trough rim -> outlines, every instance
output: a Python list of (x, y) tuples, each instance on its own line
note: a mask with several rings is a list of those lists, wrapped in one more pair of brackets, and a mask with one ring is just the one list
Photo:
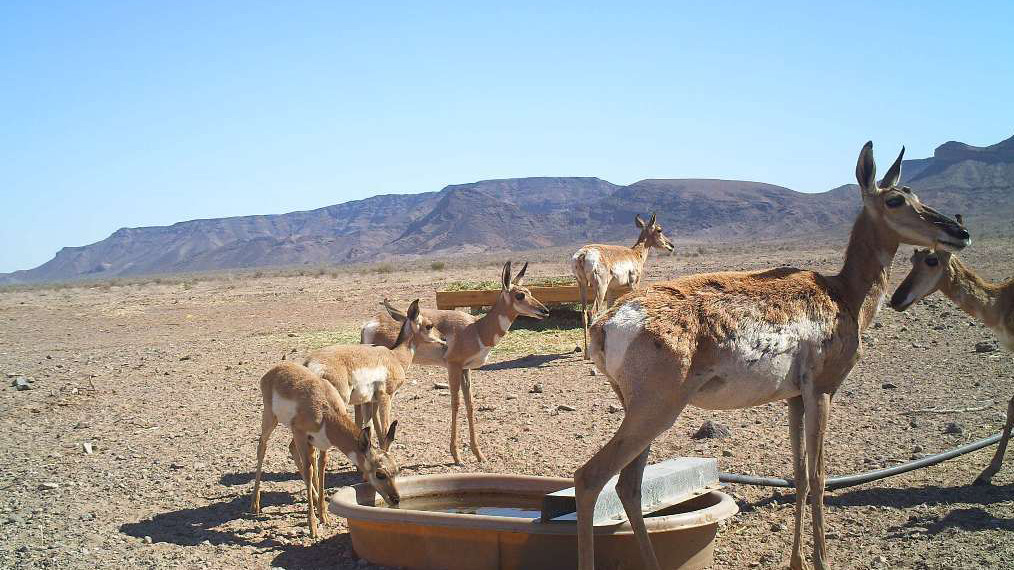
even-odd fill
[[(358, 504), (358, 495), (368, 497), (376, 494), (368, 483), (360, 483), (355, 485), (341, 488), (332, 495), (329, 505), (330, 513), (349, 519), (350, 526), (359, 521), (424, 526), (437, 526), (524, 533), (542, 535), (576, 535), (576, 521), (538, 522), (534, 520), (506, 517), (401, 509), (380, 508)], [(399, 478), (398, 485), (400, 493), (406, 497), (437, 495), (454, 483), (454, 490), (477, 493), (516, 494), (548, 493), (572, 486), (574, 481), (568, 478), (484, 473), (462, 473), (458, 474), (432, 474)], [(698, 496), (711, 495), (717, 500), (714, 504), (692, 512), (644, 518), (648, 533), (670, 532), (715, 524), (737, 513), (739, 509), (732, 497), (720, 491), (710, 490)], [(630, 535), (634, 533), (627, 520), (615, 523), (595, 526), (595, 535)], [(426, 490), (430, 492), (413, 493), (413, 488)]]

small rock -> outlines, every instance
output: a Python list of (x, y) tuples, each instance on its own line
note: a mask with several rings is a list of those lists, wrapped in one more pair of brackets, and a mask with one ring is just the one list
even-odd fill
[(194, 469), (197, 470), (204, 470), (208, 468), (207, 464), (202, 462), (198, 462), (194, 464)]
[(147, 544), (152, 544), (153, 542), (151, 536), (144, 536), (143, 541)]
[(559, 411), (577, 411), (575, 410), (577, 409), (572, 406), (564, 404), (559, 404), (556, 409)]
[(45, 482), (39, 485), (40, 490), (48, 491), (55, 490), (59, 489), (59, 485), (55, 483), (51, 482)]
[(915, 445), (913, 448), (913, 453), (922, 453), (924, 450), (923, 446), (919, 445)]
[(918, 428), (919, 424), (915, 418), (913, 418), (909, 420), (909, 426), (912, 428)]
[(291, 338), (291, 337), (295, 337), (297, 336), (296, 333), (289, 332), (291, 333), (287, 333), (287, 336)]
[(18, 377), (12, 382), (12, 386), (16, 388), (17, 391), (23, 391), (31, 389), (30, 383), (28, 379), (23, 377)]
[(482, 405), (478, 407), (478, 411), (483, 412), (495, 411), (496, 407), (494, 406), (486, 405)]
[(873, 324), (873, 328), (876, 329), (881, 329), (883, 326), (884, 325), (880, 322), (876, 322)]
[(85, 513), (80, 516), (80, 520), (85, 521), (89, 521), (94, 519), (95, 518), (93, 514), (89, 513)]
[(597, 376), (598, 374), (598, 373), (597, 369), (593, 368), (591, 370), (590, 368), (589, 375), (592, 376)]
[(449, 389), (449, 385), (447, 383), (439, 382), (434, 382), (433, 387), (433, 389), (440, 390), (444, 390)]
[(998, 349), (997, 345), (990, 341), (983, 341), (975, 343), (975, 353), (987, 353), (997, 351)]
[(515, 394), (507, 394), (505, 397), (506, 400), (513, 400), (517, 399), (518, 396)]
[(958, 435), (963, 434), (963, 429), (961, 425), (955, 422), (950, 422), (944, 426), (943, 433), (947, 434)]
[(897, 387), (896, 385), (890, 382), (886, 382), (881, 385), (882, 389), (896, 389)]
[(719, 439), (731, 437), (731, 432), (729, 428), (719, 423), (707, 420), (701, 426), (698, 430), (692, 437), (695, 439)]
[(83, 451), (88, 455), (90, 455), (94, 452), (92, 443), (88, 442), (84, 442), (82, 445)]
[(608, 412), (611, 413), (616, 413), (622, 411), (623, 409), (622, 407), (614, 404), (610, 404), (608, 407)]
[(723, 457), (733, 457), (735, 453), (731, 450), (725, 449), (722, 453)]
[(581, 346), (575, 346), (575, 348), (573, 351), (573, 353), (581, 353), (582, 351), (582, 350)]
[(537, 383), (533, 385), (533, 387), (528, 391), (531, 393), (542, 393), (544, 392), (544, 388), (543, 384), (539, 383)]
[(786, 526), (783, 523), (779, 522), (773, 522), (770, 526), (771, 530), (776, 532), (780, 532), (786, 530)]

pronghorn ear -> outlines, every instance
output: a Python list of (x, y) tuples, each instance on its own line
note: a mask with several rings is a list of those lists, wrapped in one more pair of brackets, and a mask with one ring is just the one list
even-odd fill
[(646, 225), (644, 221), (640, 216), (638, 213), (636, 216), (635, 214), (635, 224), (638, 228), (643, 229)]
[(384, 449), (385, 452), (388, 451), (391, 445), (395, 438), (396, 430), (398, 423), (397, 419), (391, 423), (388, 431)]
[(653, 212), (651, 217), (648, 223), (646, 224), (650, 227), (651, 227), (655, 225), (656, 217), (656, 213)]
[(524, 277), (528, 266), (528, 262), (525, 263), (522, 269), (513, 279), (511, 284), (519, 285)]
[(385, 298), (381, 303), (391, 317), (393, 319), (398, 322), (404, 322), (407, 317), (405, 313), (398, 309), (392, 306), (390, 302), (387, 298)]
[(502, 276), (502, 289), (509, 289), (510, 285), (511, 261), (507, 261), (503, 267)]
[(361, 451), (364, 453), (369, 450), (372, 444), (371, 439), (371, 430), (369, 426), (362, 429), (358, 443)]
[(875, 195), (877, 191), (875, 184), (876, 170), (875, 164), (872, 152), (873, 146), (872, 141), (868, 141), (862, 148), (856, 167), (856, 177), (863, 197)]
[(419, 308), (419, 299), (415, 299), (410, 305), (407, 312), (407, 319), (414, 321), (418, 321), (420, 315)]
[(903, 146), (896, 160), (889, 169), (879, 185), (880, 189), (887, 189), (896, 186), (900, 180), (902, 163), (905, 150), (904, 146)]

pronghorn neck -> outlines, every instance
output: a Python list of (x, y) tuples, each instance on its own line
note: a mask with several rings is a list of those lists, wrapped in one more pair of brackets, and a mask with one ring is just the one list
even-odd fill
[(939, 287), (942, 293), (949, 298), (965, 312), (979, 320), (988, 327), (993, 328), (1003, 322), (1004, 318), (1000, 310), (1000, 302), (1002, 287), (985, 281), (956, 257), (952, 255), (941, 279)]
[(393, 348), (390, 349), (398, 362), (407, 370), (414, 358), (417, 346), (416, 340), (412, 334), (410, 328), (410, 324), (407, 319), (402, 325), (399, 335)]
[(322, 415), (328, 440), (352, 461), (358, 469), (360, 465), (359, 458), (360, 452), (358, 443), (360, 431), (352, 420), (345, 414), (329, 406)]
[(635, 245), (630, 248), (639, 261), (640, 265), (644, 266), (643, 265), (647, 257), (649, 248), (646, 241), (642, 235), (635, 244)]
[(838, 276), (843, 287), (842, 296), (845, 303), (857, 318), (861, 331), (873, 322), (882, 303), (890, 276), (890, 269), (899, 244), (898, 239), (880, 226), (864, 208), (857, 218), (852, 230), (845, 256), (843, 267)]
[(489, 312), (477, 321), (477, 328), (481, 344), (487, 347), (493, 346), (503, 338), (519, 314), (512, 307), (506, 296), (510, 292), (501, 292), (496, 303)]

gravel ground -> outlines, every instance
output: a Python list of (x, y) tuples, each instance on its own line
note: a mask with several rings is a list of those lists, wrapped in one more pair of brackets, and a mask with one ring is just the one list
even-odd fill
[[(462, 267), (450, 259), (444, 271), (415, 270), (397, 274), (340, 272), (333, 276), (245, 276), (204, 281), (0, 291), (0, 372), (8, 376), (0, 397), (0, 568), (177, 567), (370, 567), (356, 559), (343, 520), (334, 520), (315, 544), (306, 537), (301, 483), (293, 475), (281, 432), (269, 448), (262, 516), (247, 514), (261, 410), (256, 380), (284, 354), (350, 336), (383, 294), (402, 302), (419, 296), (432, 306), (432, 291), (449, 280), (496, 278), (499, 267)], [(901, 314), (886, 309), (867, 333), (866, 353), (833, 402), (827, 449), (830, 474), (861, 472), (933, 453), (995, 433), (1002, 424), (1014, 372), (1014, 361), (1005, 351), (976, 352), (975, 343), (992, 341), (992, 334), (937, 295)], [(569, 476), (613, 433), (622, 418), (610, 388), (576, 353), (545, 354), (535, 342), (525, 354), (494, 353), (490, 366), (473, 374), (482, 444), (488, 462), (478, 465), (464, 449), (462, 467), (448, 464), (448, 392), (433, 386), (444, 378), (440, 369), (415, 367), (394, 406), (401, 428), (394, 448), (404, 475), (458, 471), (477, 471)], [(1009, 460), (990, 488), (969, 485), (993, 453), (992, 447), (941, 465), (826, 495), (830, 558), (834, 568), (1002, 568), (1014, 557), (1014, 473)], [(776, 403), (741, 411), (715, 412), (690, 409), (653, 446), (652, 461), (683, 455), (715, 456), (726, 471), (783, 476), (790, 473), (785, 404)], [(714, 569), (784, 568), (791, 547), (792, 493), (730, 485), (742, 511), (719, 530)], [(783, 263), (835, 271), (841, 259), (836, 247), (754, 254), (740, 247), (701, 255), (650, 258), (649, 280), (724, 268), (759, 268)], [(1009, 243), (979, 243), (964, 258), (993, 280), (1014, 274)], [(335, 458), (327, 478), (330, 489), (359, 480), (346, 461)], [(706, 419), (728, 426), (732, 437), (704, 441), (689, 438)], [(529, 267), (530, 276), (565, 275), (565, 265), (543, 261)], [(982, 412), (905, 414), (923, 408), (984, 407)], [(893, 278), (896, 284), (908, 269), (908, 249), (898, 255)], [(10, 384), (18, 377), (29, 377), (31, 389), (19, 392)], [(542, 393), (529, 392), (534, 383), (544, 384)]]

